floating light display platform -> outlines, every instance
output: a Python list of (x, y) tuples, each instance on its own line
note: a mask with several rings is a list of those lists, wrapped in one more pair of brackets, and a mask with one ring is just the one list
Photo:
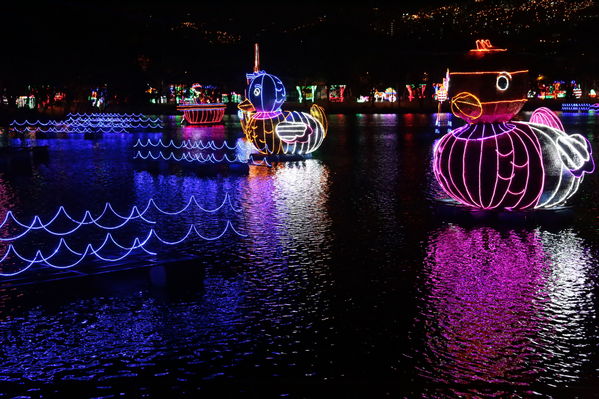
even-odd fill
[(202, 125), (220, 123), (223, 119), (226, 107), (226, 104), (222, 103), (209, 103), (207, 104), (181, 104), (177, 106), (177, 110), (182, 111), (186, 122), (192, 125)]
[[(595, 170), (589, 141), (579, 134), (567, 134), (557, 116), (547, 108), (541, 108), (534, 112), (529, 122), (518, 122), (510, 120), (520, 111), (526, 99), (527, 71), (493, 67), (487, 61), (484, 68), (469, 71), (449, 72), (449, 92), (451, 108), (454, 115), (466, 121), (466, 125), (448, 133), (439, 140), (434, 150), (433, 168), (436, 178), (443, 189), (451, 198), (466, 206), (482, 209), (527, 209), (550, 208), (563, 204), (574, 195), (586, 174)], [(478, 41), (476, 50), (471, 51), (479, 59), (500, 55), (506, 50), (493, 48), (488, 41)]]

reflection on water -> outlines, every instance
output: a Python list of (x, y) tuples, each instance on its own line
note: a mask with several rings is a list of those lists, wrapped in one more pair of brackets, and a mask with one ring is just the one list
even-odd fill
[[(79, 136), (36, 140), (49, 148), (48, 160), (24, 173), (0, 173), (0, 216), (10, 208), (24, 221), (38, 213), (44, 220), (62, 205), (79, 218), (87, 208), (96, 214), (109, 200), (120, 214), (153, 198), (164, 210), (179, 210), (193, 194), (205, 208), (216, 208), (228, 194), (240, 214), (225, 208), (212, 214), (189, 212), (176, 219), (156, 216), (160, 233), (173, 238), (190, 222), (209, 232), (220, 232), (226, 219), (248, 236), (227, 235), (216, 241), (193, 240), (158, 251), (158, 256), (138, 255), (120, 271), (101, 275), (82, 267), (71, 273), (73, 278), (28, 286), (0, 287), (0, 397), (35, 396), (30, 389), (52, 392), (59, 385), (63, 397), (102, 397), (127, 392), (140, 397), (151, 390), (160, 392), (160, 397), (197, 396), (197, 387), (205, 383), (239, 392), (255, 383), (286, 395), (296, 388), (319, 389), (324, 384), (354, 396), (370, 397), (378, 388), (384, 393), (397, 390), (409, 398), (424, 390), (429, 397), (518, 392), (521, 397), (537, 392), (584, 396), (598, 385), (599, 334), (597, 326), (599, 263), (598, 196), (599, 174), (590, 175), (569, 208), (571, 216), (551, 227), (510, 225), (517, 216), (466, 227), (476, 215), (452, 213), (450, 226), (443, 207), (438, 207), (439, 189), (429, 167), (434, 139), (434, 116), (408, 115), (330, 115), (330, 135), (312, 160), (275, 164), (272, 168), (251, 166), (248, 173), (207, 173), (169, 165), (143, 167), (131, 161), (136, 139), (244, 140), (237, 118), (226, 115), (223, 126), (179, 128), (174, 117), (165, 132), (106, 135), (90, 141)], [(566, 128), (592, 136), (595, 125), (585, 116), (564, 118)], [(125, 234), (142, 234), (134, 225)]]
[(496, 384), (513, 384), (524, 385), (535, 383), (562, 386), (577, 381), (585, 368), (592, 367), (589, 363), (594, 351), (586, 339), (593, 333), (596, 308), (590, 273), (593, 260), (586, 243), (571, 229), (553, 233), (537, 229), (530, 231), (499, 231), (490, 227), (465, 228), (451, 225), (432, 232), (425, 261), (425, 277), (423, 286), (422, 319), (425, 340), (421, 368), (423, 375), (436, 382), (469, 386)]

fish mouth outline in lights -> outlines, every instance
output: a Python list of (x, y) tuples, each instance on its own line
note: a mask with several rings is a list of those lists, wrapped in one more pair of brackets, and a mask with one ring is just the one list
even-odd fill
[(238, 105), (242, 129), (247, 139), (260, 154), (267, 155), (304, 155), (316, 151), (321, 145), (327, 133), (328, 125), (324, 109), (316, 103), (312, 105), (309, 113), (294, 111), (285, 111), (281, 108), (286, 99), (286, 90), (281, 80), (276, 76), (259, 69), (258, 47), (256, 43), (254, 72), (246, 75), (248, 86), (246, 90), (246, 98)]
[[(540, 108), (533, 112), (529, 122), (519, 122), (511, 120), (521, 109), (526, 101), (527, 70), (506, 71), (500, 67), (485, 70), (464, 72), (450, 72), (449, 86), (451, 110), (454, 115), (466, 121), (466, 125), (447, 133), (434, 147), (433, 158), (433, 168), (434, 174), (442, 189), (454, 200), (466, 206), (481, 209), (504, 209), (508, 210), (550, 208), (562, 205), (576, 193), (585, 174), (595, 171), (590, 142), (580, 134), (567, 134), (556, 114), (546, 108)], [(477, 42), (476, 60), (480, 60), (480, 55), (495, 57), (504, 51), (488, 51), (489, 42), (485, 42), (485, 46), (479, 47)]]

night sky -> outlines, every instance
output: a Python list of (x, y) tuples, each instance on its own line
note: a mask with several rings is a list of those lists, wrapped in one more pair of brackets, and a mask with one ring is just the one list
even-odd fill
[(455, 57), (472, 47), (475, 39), (485, 37), (530, 59), (531, 69), (547, 74), (569, 74), (568, 78), (590, 79), (599, 64), (596, 55), (589, 51), (597, 34), (597, 6), (578, 1), (539, 2), (538, 8), (522, 10), (524, 1), (487, 1), (469, 2), (413, 1), (385, 7), (321, 6), (295, 3), (261, 7), (246, 5), (156, 2), (58, 2), (39, 5), (24, 3), (10, 5), (3, 10), (4, 50), (0, 81), (2, 85), (47, 84), (60, 85), (109, 83), (114, 87), (141, 87), (147, 83), (198, 81), (236, 88), (244, 84), (244, 75), (252, 66), (252, 44), (257, 41), (261, 44), (262, 67), (292, 82), (370, 84), (420, 80), (425, 72), (433, 77), (440, 76)]

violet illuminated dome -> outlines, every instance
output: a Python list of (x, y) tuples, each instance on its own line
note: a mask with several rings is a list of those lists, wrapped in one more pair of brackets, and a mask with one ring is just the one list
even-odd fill
[(247, 98), (251, 103), (257, 112), (274, 112), (279, 110), (286, 99), (286, 93), (285, 88), (281, 80), (277, 77), (262, 71), (261, 71), (248, 74), (248, 78), (252, 78), (247, 90)]
[(476, 40), (477, 48), (469, 51), (465, 59), (464, 65), (459, 69), (449, 73), (449, 88), (448, 93), (453, 114), (471, 124), (476, 123), (485, 123), (506, 122), (510, 120), (519, 112), (526, 101), (526, 95), (528, 88), (528, 70), (515, 67), (515, 63), (506, 54), (506, 50), (493, 47), (488, 40)]

